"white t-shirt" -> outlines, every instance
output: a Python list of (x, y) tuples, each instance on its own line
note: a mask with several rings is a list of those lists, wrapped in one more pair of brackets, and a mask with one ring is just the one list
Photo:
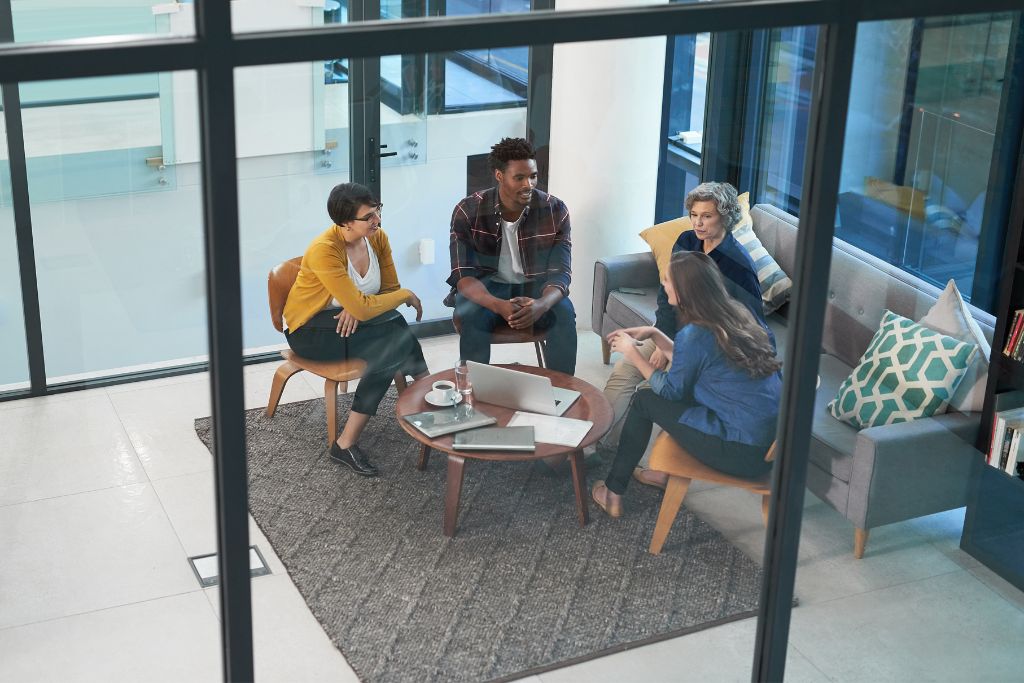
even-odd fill
[(501, 218), (503, 237), (501, 249), (499, 256), (498, 269), (496, 280), (507, 283), (521, 283), (526, 281), (518, 240), (518, 228), (522, 219), (522, 215), (514, 222), (509, 222)]
[[(353, 265), (350, 258), (348, 262), (348, 275), (356, 286), (363, 294), (372, 295), (379, 293), (381, 285), (381, 273), (378, 259), (374, 250), (370, 244), (367, 238), (363, 237), (365, 242), (369, 257), (369, 266), (365, 276), (360, 276)], [(326, 308), (338, 308), (343, 306), (337, 300), (332, 298), (331, 302)]]

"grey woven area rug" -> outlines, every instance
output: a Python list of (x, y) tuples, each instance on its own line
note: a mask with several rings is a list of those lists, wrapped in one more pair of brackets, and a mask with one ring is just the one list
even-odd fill
[[(323, 399), (280, 406), (271, 420), (259, 409), (246, 412), (251, 511), (329, 637), (364, 681), (476, 681), (524, 675), (752, 615), (757, 607), (761, 569), (708, 525), (683, 508), (660, 557), (646, 553), (660, 502), (660, 492), (638, 485), (630, 487), (625, 516), (615, 521), (592, 505), (590, 525), (578, 527), (570, 476), (550, 473), (542, 464), (467, 462), (458, 528), (453, 540), (443, 536), (441, 526), (446, 467), (444, 457), (435, 453), (426, 472), (414, 469), (418, 448), (395, 422), (393, 388), (368, 426), (361, 443), (383, 474), (374, 480), (358, 477), (327, 459)], [(211, 443), (210, 419), (196, 420), (196, 431), (208, 447)], [(339, 397), (339, 415), (347, 411), (352, 396)], [(591, 483), (606, 472), (590, 472)]]

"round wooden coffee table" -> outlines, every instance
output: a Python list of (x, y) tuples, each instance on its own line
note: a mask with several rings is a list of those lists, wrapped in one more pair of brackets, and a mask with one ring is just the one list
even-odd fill
[[(431, 389), (434, 382), (441, 380), (454, 381), (454, 370), (450, 369), (432, 374), (414, 382), (401, 393), (396, 404), (396, 415), (402, 428), (422, 445), (417, 468), (425, 470), (431, 449), (447, 454), (447, 474), (443, 524), (443, 533), (450, 538), (455, 534), (465, 463), (467, 459), (485, 461), (530, 461), (568, 454), (571, 464), (579, 525), (584, 526), (589, 521), (587, 488), (583, 449), (593, 444), (606, 433), (612, 424), (613, 414), (611, 406), (600, 390), (579, 378), (549, 369), (518, 365), (500, 365), (506, 368), (549, 378), (554, 386), (579, 391), (581, 395), (562, 417), (590, 420), (593, 426), (578, 446), (574, 447), (537, 442), (535, 452), (491, 451), (457, 451), (452, 448), (453, 434), (430, 438), (411, 425), (403, 416), (436, 409), (425, 401), (424, 397)], [(506, 426), (515, 410), (474, 400), (474, 407), (497, 419), (495, 426)]]

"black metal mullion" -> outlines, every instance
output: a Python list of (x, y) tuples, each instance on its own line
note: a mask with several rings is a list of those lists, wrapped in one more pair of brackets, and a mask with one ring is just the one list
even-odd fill
[[(381, 193), (380, 170), (380, 112), (382, 92), (379, 56), (364, 56), (350, 59), (349, 97), (350, 129), (351, 180), (365, 185), (380, 199)], [(376, 18), (380, 16), (380, 0), (354, 0), (350, 6), (350, 22), (365, 23), (369, 17)], [(394, 24), (398, 22), (390, 21), (385, 24)]]
[(218, 558), (221, 584), (220, 595), (224, 679), (230, 681), (253, 681), (252, 620), (249, 561), (247, 467), (242, 360), (242, 317), (233, 66), (224, 56), (230, 54), (232, 39), (230, 3), (207, 0), (196, 4), (196, 23), (199, 35), (208, 47), (206, 62), (199, 69), (199, 89), (207, 303), (218, 530)]
[(837, 24), (828, 24), (820, 34), (819, 57), (815, 65), (812, 107), (806, 151), (793, 290), (788, 319), (789, 339), (785, 357), (785, 372), (778, 435), (778, 457), (774, 470), (764, 561), (765, 572), (761, 592), (752, 681), (783, 681), (806, 482), (816, 375), (818, 368), (830, 269), (836, 208), (857, 28), (856, 16), (847, 16)]
[[(530, 46), (528, 51), (527, 116), (527, 138), (537, 152), (538, 174), (538, 188), (544, 191), (548, 190), (552, 99), (553, 44), (536, 44)], [(554, 0), (531, 0), (531, 12), (554, 9)]]
[[(43, 395), (46, 391), (45, 359), (41, 327), (41, 320), (31, 212), (30, 198), (19, 86), (17, 82), (4, 82), (1, 87), (5, 122), (16, 242), (19, 266), (19, 276), (30, 385), (29, 394), (34, 396)], [(0, 7), (0, 42), (14, 42), (14, 35), (11, 2), (1, 2)]]

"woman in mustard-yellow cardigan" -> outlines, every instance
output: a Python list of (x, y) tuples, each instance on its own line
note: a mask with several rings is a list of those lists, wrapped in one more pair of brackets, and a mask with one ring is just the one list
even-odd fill
[(333, 187), (328, 200), (328, 212), (334, 224), (313, 240), (303, 256), (300, 272), (288, 295), (284, 310), (286, 337), (290, 347), (302, 357), (317, 360), (363, 359), (369, 364), (358, 384), (349, 417), (341, 434), (330, 450), (331, 458), (362, 476), (378, 476), (378, 470), (356, 443), (369, 419), (373, 415), (397, 371), (418, 378), (428, 373), (420, 345), (397, 308), (402, 304), (415, 308), (417, 322), (422, 316), (421, 301), (412, 291), (400, 287), (388, 238), (380, 226), (382, 206), (367, 187), (352, 182)]

